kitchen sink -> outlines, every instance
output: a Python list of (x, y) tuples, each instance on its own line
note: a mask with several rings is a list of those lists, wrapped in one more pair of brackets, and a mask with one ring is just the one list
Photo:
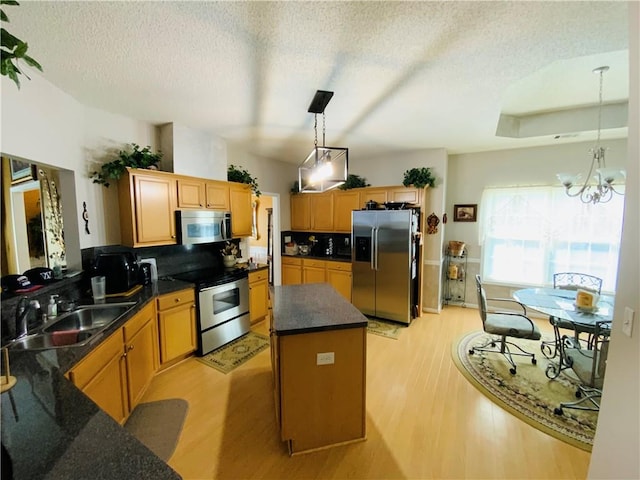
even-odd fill
[(10, 345), (12, 349), (25, 350), (37, 350), (86, 345), (99, 338), (101, 333), (135, 306), (137, 302), (121, 302), (117, 303), (81, 306), (75, 310), (61, 314), (51, 322), (44, 325), (29, 335), (14, 340)]

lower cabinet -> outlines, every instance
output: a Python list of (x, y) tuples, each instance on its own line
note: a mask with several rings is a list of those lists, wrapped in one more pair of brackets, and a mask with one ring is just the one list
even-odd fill
[(300, 258), (283, 256), (281, 257), (282, 269), (282, 285), (293, 285), (302, 283), (302, 259)]
[(192, 354), (197, 349), (195, 292), (193, 288), (187, 289), (160, 296), (157, 300), (158, 308), (159, 341), (160, 349), (160, 368), (163, 369), (174, 364)]
[(151, 302), (68, 372), (69, 379), (102, 409), (119, 423), (123, 424), (152, 380), (158, 365), (156, 317), (155, 303)]
[(325, 272), (326, 268), (326, 263), (324, 260), (308, 259), (304, 258), (306, 259), (302, 259), (302, 284), (315, 283), (322, 283), (326, 282), (326, 276)]
[(282, 285), (302, 284), (313, 283), (328, 283), (334, 287), (344, 298), (351, 302), (352, 282), (352, 265), (348, 262), (340, 262), (334, 261), (282, 256)]
[(252, 324), (256, 323), (264, 319), (268, 313), (268, 270), (264, 270), (249, 272), (248, 276), (249, 290), (249, 300), (250, 322)]
[(352, 281), (352, 267), (351, 263), (343, 262), (338, 262), (326, 261), (326, 282), (333, 286), (335, 290), (339, 293), (351, 303)]

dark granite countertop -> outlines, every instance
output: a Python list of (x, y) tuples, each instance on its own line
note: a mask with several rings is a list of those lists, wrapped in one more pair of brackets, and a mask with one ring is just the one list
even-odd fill
[(278, 335), (287, 335), (339, 329), (366, 327), (368, 322), (366, 317), (327, 283), (277, 286), (272, 289), (273, 312), (273, 328)]
[[(17, 378), (17, 384), (9, 391), (2, 394), (1, 431), (2, 444), (11, 459), (14, 479), (121, 479), (125, 478), (148, 479), (180, 479), (178, 474), (98, 407), (68, 380), (63, 376), (66, 372), (149, 302), (155, 300), (156, 296), (192, 287), (190, 283), (178, 281), (159, 281), (153, 286), (147, 286), (131, 297), (110, 299), (108, 302), (137, 301), (136, 307), (124, 317), (109, 327), (98, 341), (86, 346), (36, 351), (13, 351), (9, 349), (11, 374)], [(11, 396), (17, 408), (14, 413)]]

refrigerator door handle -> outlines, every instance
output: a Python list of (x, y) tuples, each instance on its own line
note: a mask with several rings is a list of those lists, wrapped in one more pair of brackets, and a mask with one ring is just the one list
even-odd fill
[(378, 235), (379, 229), (380, 228), (376, 227), (374, 229), (375, 233), (374, 246), (374, 267), (373, 269), (377, 271), (378, 269), (378, 257), (379, 253), (378, 244)]
[(375, 255), (375, 227), (371, 227), (371, 239), (370, 260), (370, 266), (371, 270), (375, 270), (375, 265), (374, 261)]

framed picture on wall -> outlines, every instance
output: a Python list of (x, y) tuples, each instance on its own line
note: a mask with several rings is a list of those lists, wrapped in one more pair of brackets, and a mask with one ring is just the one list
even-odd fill
[(454, 207), (454, 221), (459, 222), (476, 222), (477, 214), (477, 204), (455, 204)]
[(21, 183), (25, 181), (33, 180), (37, 180), (37, 167), (27, 162), (25, 162), (11, 158), (10, 161), (11, 179), (11, 183), (14, 184)]

